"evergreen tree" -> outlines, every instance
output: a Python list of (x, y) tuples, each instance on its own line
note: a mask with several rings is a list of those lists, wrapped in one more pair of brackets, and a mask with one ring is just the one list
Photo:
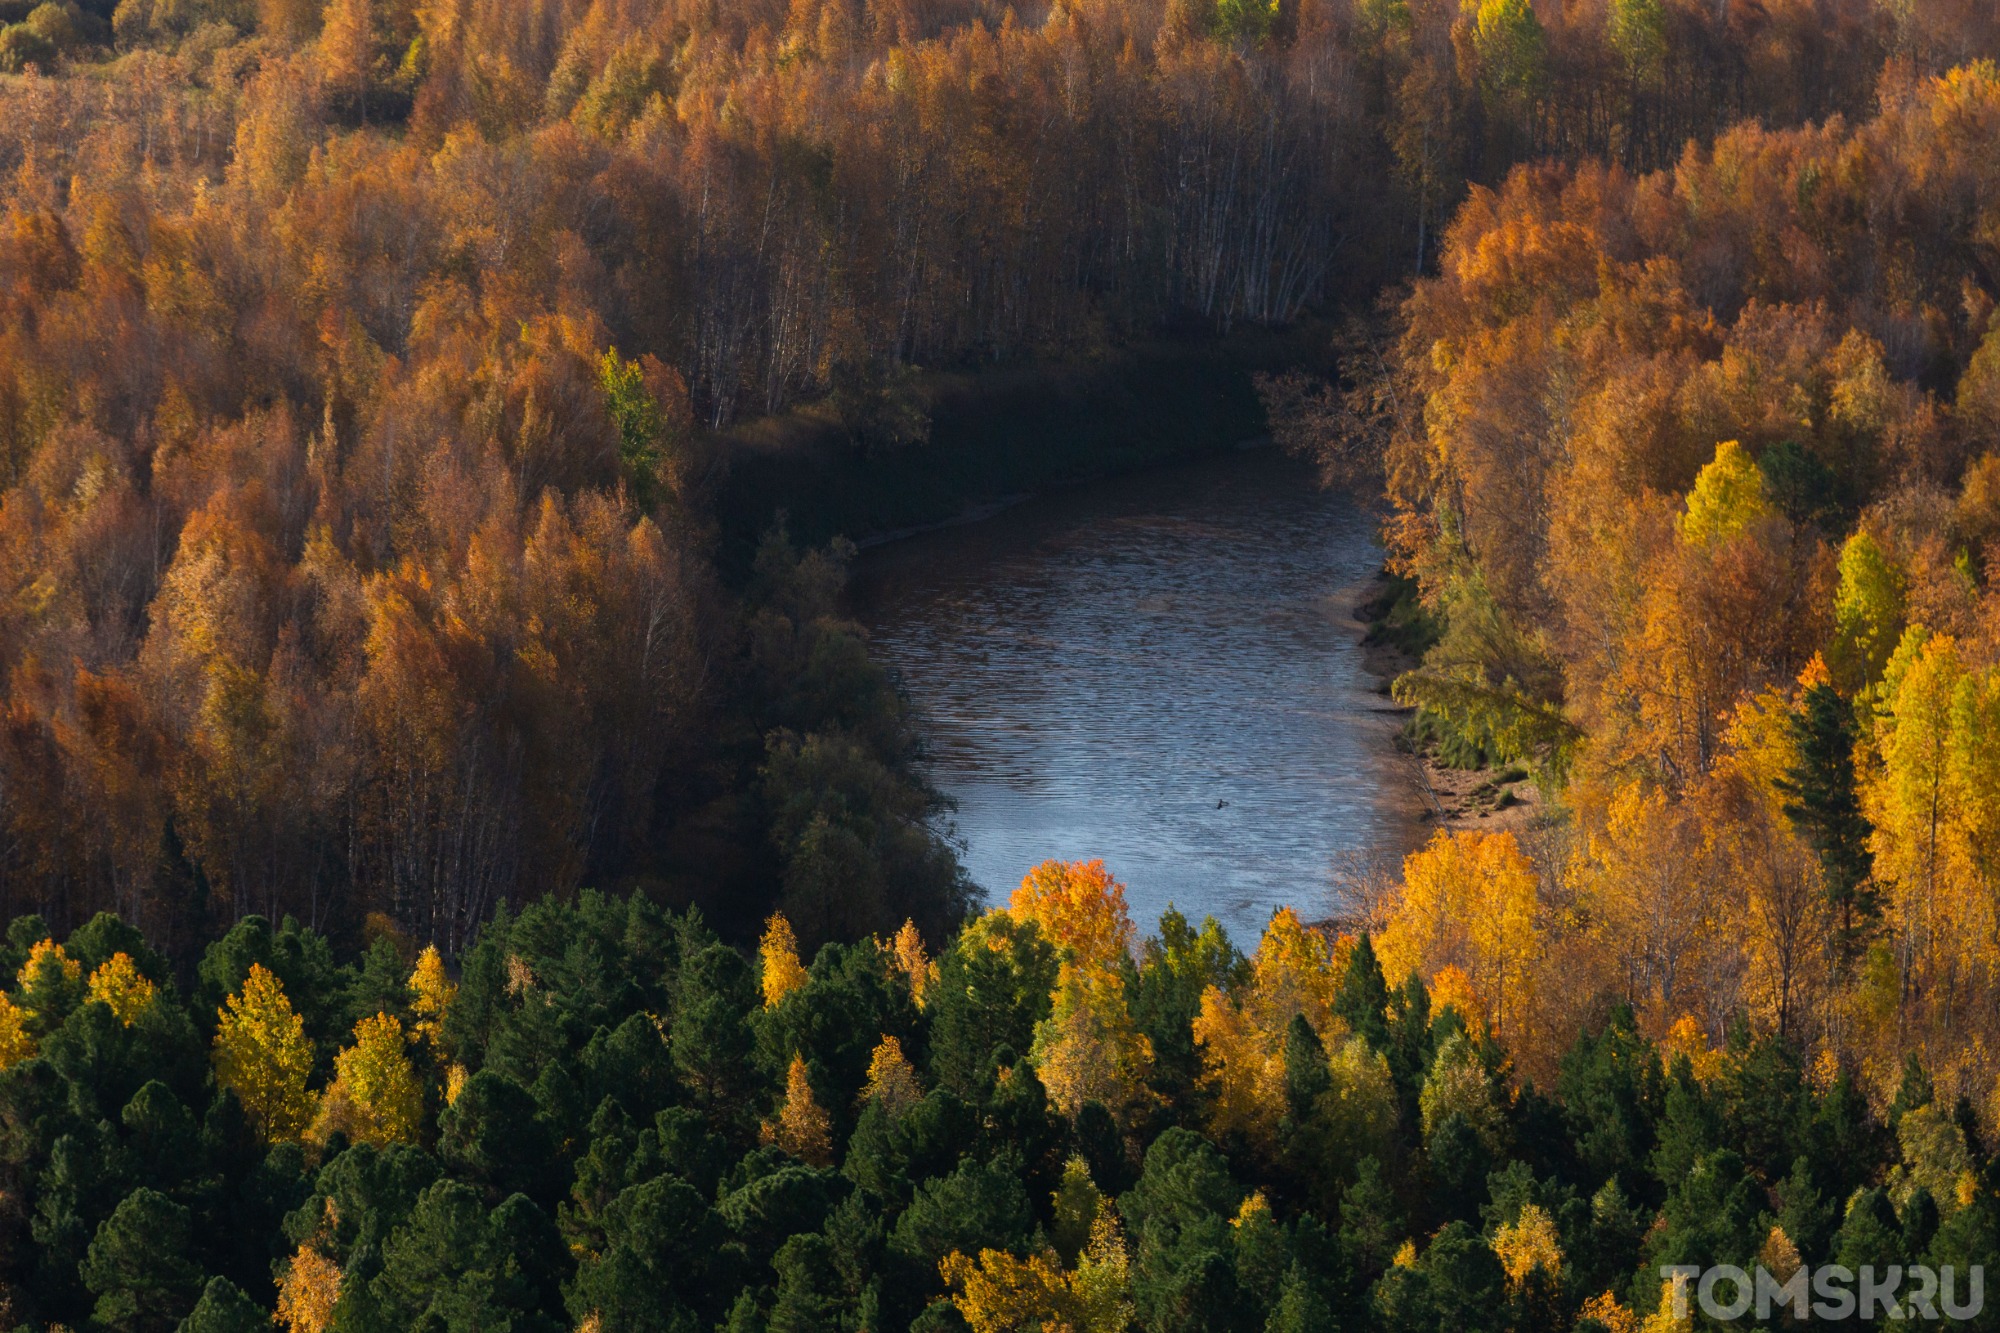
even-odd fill
[(259, 1307), (238, 1287), (226, 1278), (216, 1277), (210, 1279), (194, 1307), (178, 1327), (177, 1333), (267, 1333), (273, 1322), (271, 1313)]
[(92, 1317), (98, 1324), (127, 1333), (153, 1333), (173, 1329), (192, 1308), (202, 1290), (201, 1272), (190, 1259), (191, 1219), (187, 1210), (156, 1191), (142, 1187), (126, 1197), (98, 1229), (80, 1271), (85, 1286), (96, 1299)]
[(1820, 859), (1828, 899), (1836, 915), (1841, 956), (1850, 964), (1876, 928), (1881, 912), (1881, 896), (1873, 881), (1873, 859), (1868, 845), (1873, 829), (1862, 808), (1853, 759), (1856, 729), (1854, 709), (1826, 680), (1815, 680), (1804, 688), (1798, 708), (1788, 719), (1797, 758), (1778, 786), (1787, 798), (1785, 813)]

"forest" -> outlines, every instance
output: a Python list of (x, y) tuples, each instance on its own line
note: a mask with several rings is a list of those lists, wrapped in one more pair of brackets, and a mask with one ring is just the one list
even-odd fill
[[(0, 981), (0, 1327), (208, 1332), (351, 1330), (1571, 1330), (1677, 1330), (1661, 1264), (1982, 1266), (2000, 1250), (2000, 10), (1978, 0), (330, 0), (0, 0)], [(812, 412), (856, 452), (923, 469), (927, 372), (1086, 361), (1147, 338), (1208, 339), (1317, 319), (1342, 324), (1340, 376), (1265, 384), (1276, 437), (1379, 505), (1415, 664), (1394, 685), (1436, 761), (1532, 771), (1548, 815), (1519, 830), (1446, 829), (1358, 895), (1341, 928), (1280, 912), (1254, 943), (1171, 911), (1144, 937), (1103, 864), (1052, 859), (988, 905), (956, 859), (917, 718), (842, 604), (849, 545), (799, 546), (775, 513), (752, 559), (722, 558), (712, 501), (749, 421)]]
[[(1614, 1005), (1537, 1079), (1500, 1039), (1482, 975), (1408, 968), (1428, 940), (1421, 915), (1399, 914), (1379, 936), (1329, 936), (1281, 910), (1247, 958), (1217, 925), (1168, 913), (1142, 942), (1104, 865), (1048, 861), (932, 957), (918, 929), (822, 946), (807, 965), (788, 919), (773, 915), (753, 956), (722, 942), (700, 915), (591, 891), (495, 912), (449, 974), (437, 949), (387, 930), (345, 964), (311, 928), (248, 916), (206, 949), (186, 998), (139, 932), (105, 913), (57, 944), (38, 917), (16, 918), (5, 942), (18, 984), (0, 1004), (0, 1275), (19, 1326), (228, 1333), (316, 1330), (1073, 1330), (1667, 1333), (1682, 1328), (1658, 1274), (1661, 1264), (1756, 1263), (1785, 1278), (1807, 1263), (1934, 1265), (1949, 1276), (1928, 1309), (1996, 1320), (1966, 1276), (2000, 1256), (2000, 1171), (1981, 1109), (1944, 1091), (1913, 1053), (1880, 1109), (1848, 1069), (1742, 1017), (1714, 1045), (1689, 1021), (1654, 1040), (1630, 1005)], [(1412, 879), (1431, 882), (1475, 861), (1530, 896), (1533, 870), (1505, 835), (1449, 834), (1413, 860)]]

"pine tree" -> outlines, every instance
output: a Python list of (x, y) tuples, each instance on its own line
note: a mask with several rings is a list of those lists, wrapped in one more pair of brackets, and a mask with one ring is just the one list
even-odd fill
[(274, 1321), (270, 1313), (256, 1305), (237, 1285), (222, 1276), (209, 1281), (200, 1299), (182, 1323), (177, 1333), (267, 1333)]
[(1334, 1011), (1348, 1023), (1355, 1033), (1366, 1038), (1376, 1050), (1386, 1052), (1390, 1046), (1386, 1014), (1389, 1002), (1388, 988), (1369, 933), (1363, 932), (1355, 942), (1334, 1001)]
[(93, 1317), (97, 1324), (133, 1333), (177, 1322), (194, 1304), (201, 1286), (200, 1271), (189, 1258), (191, 1218), (187, 1210), (155, 1190), (142, 1188), (127, 1196), (97, 1230), (79, 1274), (96, 1299)]

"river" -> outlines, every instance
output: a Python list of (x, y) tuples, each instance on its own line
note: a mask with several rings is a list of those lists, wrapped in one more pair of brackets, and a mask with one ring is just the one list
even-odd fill
[(933, 778), (957, 803), (955, 828), (970, 874), (992, 899), (1003, 900), (1031, 866), (1046, 858), (1102, 859), (1125, 886), (1136, 923), (1146, 932), (1171, 902), (1195, 920), (1212, 913), (1248, 949), (1276, 907), (1291, 904), (1310, 920), (1340, 913), (1343, 885), (1358, 867), (1390, 865), (1422, 836), (1412, 778), (1391, 743), (1398, 720), (1364, 663), (1351, 608), (1382, 559), (1371, 518), (1345, 499), (1318, 489), (1308, 468), (1268, 448), (1076, 487), (1025, 501), (991, 517), (867, 550), (856, 564), (853, 600), (878, 656), (901, 677), (929, 737)]

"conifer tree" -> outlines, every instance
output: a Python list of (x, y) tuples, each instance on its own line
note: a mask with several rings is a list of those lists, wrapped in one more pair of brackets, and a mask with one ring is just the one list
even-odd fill
[(808, 976), (799, 959), (797, 941), (789, 922), (783, 913), (774, 913), (769, 920), (759, 948), (760, 981), (765, 1008), (774, 1007), (789, 994), (807, 984)]
[(773, 1141), (785, 1151), (813, 1165), (827, 1165), (832, 1157), (831, 1123), (828, 1114), (815, 1100), (804, 1059), (795, 1053), (787, 1070), (785, 1094), (776, 1121), (770, 1131)]
[(1874, 830), (1862, 809), (1853, 760), (1856, 731), (1853, 707), (1840, 697), (1823, 671), (1809, 674), (1796, 711), (1788, 717), (1798, 761), (1778, 784), (1787, 799), (1784, 812), (1819, 857), (1827, 897), (1838, 919), (1838, 944), (1843, 958), (1851, 964), (1880, 919), (1880, 896), (1872, 882), (1873, 863), (1868, 841)]

